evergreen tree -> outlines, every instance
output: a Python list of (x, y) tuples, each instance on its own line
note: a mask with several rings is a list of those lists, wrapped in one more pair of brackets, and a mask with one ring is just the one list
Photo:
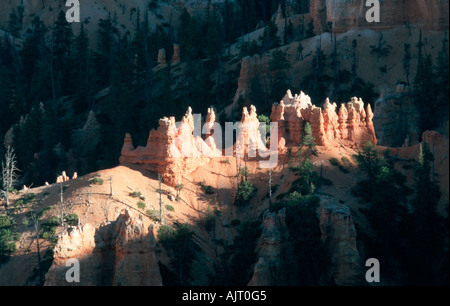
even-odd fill
[(434, 157), (429, 147), (428, 143), (424, 142), (421, 146), (418, 164), (415, 171), (414, 197), (411, 202), (413, 208), (413, 212), (410, 216), (408, 221), (405, 225), (405, 230), (408, 236), (408, 247), (406, 251), (407, 256), (408, 276), (408, 281), (410, 285), (439, 285), (448, 284), (448, 275), (443, 275), (441, 268), (448, 266), (448, 227), (445, 226), (446, 222), (437, 211), (437, 207), (441, 194), (437, 183), (434, 178), (433, 169)]
[(406, 78), (406, 82), (409, 87), (410, 84), (409, 78), (410, 70), (410, 65), (411, 55), (410, 48), (410, 44), (404, 43), (404, 56), (402, 60), (402, 64), (404, 72)]
[(84, 112), (90, 107), (92, 107), (89, 102), (90, 100), (90, 93), (91, 89), (90, 82), (92, 78), (90, 70), (90, 61), (89, 40), (85, 29), (82, 22), (80, 26), (80, 31), (77, 37), (74, 39), (73, 54), (72, 60), (74, 64), (73, 69), (75, 70), (73, 79), (76, 80), (75, 85), (75, 99), (73, 103), (74, 113), (79, 114)]
[(263, 36), (259, 39), (261, 39), (261, 47), (263, 52), (266, 51), (270, 50), (279, 46), (280, 46), (280, 40), (277, 34), (278, 32), (278, 28), (274, 21), (272, 19), (264, 29), (264, 31)]

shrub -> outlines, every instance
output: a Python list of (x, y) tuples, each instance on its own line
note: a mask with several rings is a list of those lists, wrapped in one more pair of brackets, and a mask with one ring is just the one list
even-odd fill
[(78, 225), (79, 223), (79, 218), (77, 214), (73, 213), (68, 215), (67, 214), (64, 218), (64, 221), (68, 223), (69, 225), (74, 226)]
[(26, 204), (31, 202), (36, 198), (36, 194), (34, 193), (29, 193), (25, 195), (24, 196), (22, 199), (25, 205)]
[(158, 228), (158, 232), (157, 236), (159, 241), (164, 245), (166, 242), (171, 240), (175, 235), (176, 231), (171, 226), (165, 225), (161, 225), (159, 229)]
[(0, 229), (7, 228), (8, 228), (14, 225), (14, 221), (11, 217), (7, 216), (0, 216)]
[(60, 221), (58, 217), (57, 216), (53, 216), (43, 223), (41, 225), (43, 231), (41, 234), (41, 238), (46, 239), (50, 242), (54, 244), (56, 244), (57, 240), (56, 231), (57, 227), (60, 225)]
[(14, 242), (16, 235), (10, 229), (2, 228), (4, 229), (0, 229), (0, 263), (6, 262), (9, 258), (10, 255), (15, 252), (16, 248), (16, 244)]
[(141, 209), (145, 209), (146, 205), (144, 202), (140, 201), (138, 201), (137, 204), (138, 208)]
[(206, 195), (210, 195), (215, 193), (214, 192), (211, 186), (207, 185), (206, 184), (204, 180), (201, 184), (201, 187), (203, 191)]
[(164, 206), (166, 207), (165, 208), (169, 211), (174, 211), (175, 210), (173, 206), (168, 204)]
[(331, 165), (335, 166), (339, 166), (340, 164), (338, 159), (333, 157), (334, 158), (330, 158), (329, 161)]
[(160, 222), (161, 221), (160, 218), (160, 214), (158, 210), (154, 209), (150, 209), (146, 211), (146, 213), (149, 217), (151, 219), (156, 222)]
[(351, 163), (349, 159), (347, 158), (349, 157), (343, 156), (342, 155), (341, 160), (345, 166), (350, 167), (351, 165)]
[(136, 198), (138, 198), (142, 200), (145, 200), (145, 198), (140, 191), (134, 191), (130, 193), (129, 192), (129, 196)]
[(252, 182), (248, 181), (243, 181), (239, 186), (238, 194), (238, 198), (239, 202), (244, 203), (249, 201), (253, 196), (256, 192), (257, 188), (254, 186)]

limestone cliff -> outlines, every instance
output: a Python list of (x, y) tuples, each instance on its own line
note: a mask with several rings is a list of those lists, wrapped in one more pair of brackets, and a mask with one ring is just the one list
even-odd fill
[[(89, 224), (68, 229), (59, 239), (54, 251), (54, 261), (46, 276), (45, 286), (82, 285), (88, 286), (103, 285), (162, 285), (161, 276), (154, 252), (155, 240), (152, 227), (146, 229), (139, 220), (131, 217), (127, 210), (123, 210), (115, 222), (101, 225), (97, 230)], [(80, 283), (68, 283), (65, 278), (66, 272), (71, 267), (66, 267), (67, 260), (74, 258), (80, 261)]]

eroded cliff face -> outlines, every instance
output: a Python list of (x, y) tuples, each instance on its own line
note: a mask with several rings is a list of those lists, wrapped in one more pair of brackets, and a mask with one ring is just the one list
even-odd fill
[(338, 111), (336, 103), (330, 103), (328, 99), (322, 108), (312, 105), (310, 97), (302, 92), (298, 95), (293, 96), (289, 90), (279, 104), (275, 103), (272, 107), (272, 113), (270, 119), (274, 122), (278, 122), (278, 132), (279, 148), (286, 146), (295, 146), (299, 144), (304, 128), (306, 121), (311, 124), (312, 133), (316, 143), (321, 146), (337, 146), (344, 145), (350, 147), (356, 147), (365, 144), (369, 141), (376, 145), (377, 141), (372, 121), (373, 114), (369, 103), (365, 108), (362, 99), (353, 98), (349, 103), (342, 103)]
[[(46, 276), (45, 286), (82, 285), (86, 286), (107, 285), (146, 285), (157, 286), (163, 284), (154, 251), (155, 245), (155, 240), (152, 227), (145, 228), (140, 220), (130, 216), (128, 210), (123, 210), (115, 222), (103, 224), (97, 229), (88, 224), (68, 229), (59, 239), (54, 251), (54, 261)], [(77, 259), (80, 264), (80, 283), (67, 283), (66, 278), (66, 272), (71, 268), (65, 264), (70, 259)]]
[(385, 95), (381, 97), (375, 102), (374, 123), (378, 140), (380, 145), (392, 147), (410, 146), (419, 143), (421, 134), (420, 127), (420, 114), (414, 102), (412, 94), (409, 89), (408, 89), (403, 86), (397, 86), (396, 93)]
[(280, 272), (281, 260), (281, 256), (286, 243), (289, 237), (289, 231), (286, 225), (285, 217), (286, 209), (282, 209), (277, 212), (272, 212), (267, 211), (264, 213), (263, 230), (257, 247), (257, 251), (259, 259), (254, 268), (254, 274), (248, 285), (251, 286), (266, 286), (277, 285), (276, 281)]
[(329, 256), (330, 262), (329, 277), (331, 277), (336, 285), (362, 285), (364, 280), (362, 272), (362, 262), (356, 244), (356, 231), (354, 225), (352, 216), (349, 207), (345, 205), (329, 203), (321, 208), (320, 219), (320, 227), (322, 235), (321, 239), (324, 244)]
[(323, 33), (327, 28), (327, 22), (332, 22), (334, 27), (337, 32), (344, 32), (356, 28), (364, 28), (378, 30), (383, 30), (408, 23), (423, 25), (425, 29), (436, 30), (442, 30), (447, 29), (449, 20), (448, 15), (449, 4), (447, 0), (414, 0), (402, 1), (392, 0), (380, 1), (380, 22), (369, 23), (366, 19), (366, 13), (369, 8), (364, 5), (366, 1), (354, 0), (311, 0), (310, 5), (310, 14), (314, 21), (316, 33)]

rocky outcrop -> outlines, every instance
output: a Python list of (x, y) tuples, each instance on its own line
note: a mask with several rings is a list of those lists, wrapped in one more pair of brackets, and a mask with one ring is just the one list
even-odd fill
[(266, 146), (263, 140), (260, 129), (260, 123), (257, 117), (256, 108), (253, 104), (250, 107), (250, 111), (249, 113), (247, 107), (243, 107), (242, 117), (240, 122), (239, 131), (236, 141), (236, 151), (238, 155), (243, 156), (256, 157), (257, 150), (266, 151)]
[[(199, 122), (194, 122), (194, 117), (192, 113), (192, 109), (190, 107), (180, 122), (176, 123), (174, 117), (160, 119), (158, 130), (151, 130), (146, 147), (139, 147), (135, 149), (133, 145), (131, 135), (126, 134), (123, 147), (121, 152), (120, 163), (124, 164), (129, 163), (143, 165), (145, 169), (162, 174), (163, 181), (169, 185), (174, 186), (181, 180), (181, 174), (189, 174), (201, 165), (206, 164), (211, 157), (221, 156), (222, 152), (216, 148), (214, 137), (207, 137), (205, 142), (200, 136), (202, 129)], [(214, 110), (208, 109), (210, 122), (215, 119), (215, 114), (211, 114)], [(194, 134), (194, 126), (197, 130)]]
[(180, 48), (179, 44), (173, 44), (173, 51), (172, 60), (172, 64), (177, 64), (179, 63), (181, 59), (180, 54)]
[(158, 50), (158, 56), (157, 61), (158, 65), (164, 66), (165, 64), (166, 66), (166, 52), (164, 48), (162, 48)]
[[(54, 251), (54, 261), (46, 276), (45, 286), (82, 285), (86, 286), (105, 285), (162, 285), (162, 280), (154, 252), (155, 240), (152, 227), (145, 228), (141, 221), (130, 216), (127, 210), (123, 210), (115, 222), (102, 225), (97, 229), (88, 224), (71, 228), (60, 237)], [(77, 259), (80, 264), (80, 283), (68, 283), (65, 278), (70, 266), (66, 267), (66, 262), (70, 259)]]
[(333, 280), (336, 285), (361, 285), (364, 281), (364, 276), (362, 273), (362, 262), (356, 244), (356, 232), (349, 207), (341, 204), (327, 204), (321, 208), (320, 219), (320, 227), (322, 235), (321, 239), (324, 244), (330, 259), (329, 277)]
[(272, 112), (270, 118), (272, 122), (278, 122), (278, 132), (279, 148), (285, 146), (297, 146), (303, 133), (305, 122), (311, 123), (312, 134), (317, 144), (321, 146), (341, 146), (356, 147), (369, 141), (376, 145), (377, 142), (372, 121), (373, 114), (369, 103), (365, 108), (362, 99), (353, 98), (350, 102), (341, 104), (338, 111), (336, 103), (330, 103), (328, 99), (322, 108), (312, 105), (310, 97), (301, 92), (299, 95), (292, 96), (289, 89), (287, 93), (280, 103), (275, 103), (272, 107)]
[(280, 272), (281, 260), (283, 250), (289, 236), (289, 231), (286, 225), (285, 217), (286, 209), (282, 209), (277, 212), (266, 211), (264, 214), (263, 229), (257, 248), (259, 258), (254, 268), (254, 274), (248, 285), (251, 286), (267, 286), (276, 285), (276, 281)]
[(365, 28), (377, 30), (382, 30), (409, 23), (423, 25), (425, 29), (438, 30), (447, 30), (449, 21), (448, 14), (449, 5), (448, 0), (420, 0), (400, 1), (392, 0), (380, 1), (380, 22), (369, 23), (366, 19), (366, 13), (369, 8), (364, 5), (366, 1), (346, 0), (312, 0), (310, 3), (310, 14), (314, 22), (316, 33), (323, 33), (327, 28), (327, 23), (332, 21), (334, 29), (338, 32), (344, 32), (356, 28)]
[(406, 86), (398, 85), (395, 93), (383, 95), (375, 102), (374, 115), (375, 115), (373, 123), (376, 130), (377, 138), (380, 145), (392, 147), (410, 146), (416, 144), (420, 141), (421, 134), (420, 127), (420, 114), (413, 100), (412, 94)]

